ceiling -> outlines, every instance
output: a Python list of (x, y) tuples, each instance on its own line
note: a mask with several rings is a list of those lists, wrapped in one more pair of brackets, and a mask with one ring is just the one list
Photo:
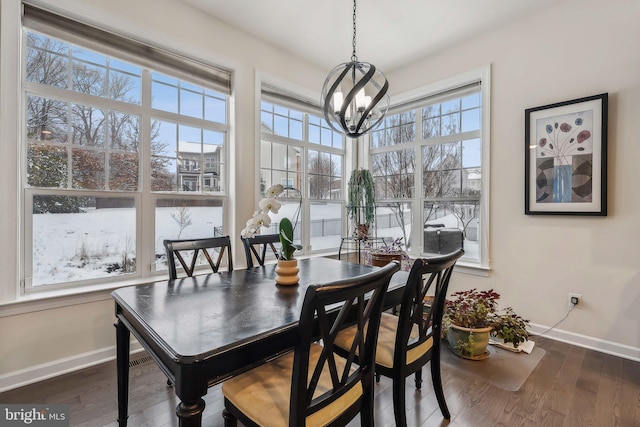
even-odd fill
[[(426, 57), (438, 51), (531, 13), (538, 13), (543, 9), (564, 0), (361, 0), (357, 5), (357, 56), (360, 61), (373, 63), (382, 71), (390, 71), (416, 59)], [(179, 0), (295, 55), (328, 69), (350, 60), (352, 52), (352, 22), (353, 2), (349, 0)]]

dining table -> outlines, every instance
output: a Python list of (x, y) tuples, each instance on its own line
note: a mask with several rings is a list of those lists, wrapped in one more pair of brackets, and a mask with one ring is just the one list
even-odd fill
[[(377, 268), (369, 265), (351, 263), (323, 257), (299, 259), (299, 284), (283, 286), (275, 283), (275, 263), (249, 269), (241, 269), (124, 287), (111, 292), (115, 301), (117, 361), (118, 425), (122, 427), (127, 425), (128, 407), (130, 342), (132, 334), (165, 374), (180, 400), (176, 412), (181, 427), (200, 427), (205, 406), (203, 397), (210, 387), (289, 351), (294, 347), (297, 327), (306, 290), (310, 285), (327, 283), (368, 273)], [(385, 309), (399, 304), (408, 273), (400, 270), (392, 277), (385, 300)]]

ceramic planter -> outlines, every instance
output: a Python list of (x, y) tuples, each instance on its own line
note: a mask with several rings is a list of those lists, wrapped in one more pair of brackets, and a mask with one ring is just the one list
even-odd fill
[(275, 270), (276, 276), (275, 280), (278, 285), (294, 285), (299, 282), (299, 278), (298, 274), (299, 270), (297, 262), (297, 258), (292, 260), (277, 260), (277, 266)]
[(447, 333), (447, 340), (451, 350), (460, 357), (472, 360), (482, 360), (487, 358), (490, 354), (487, 349), (492, 328), (491, 327), (481, 328), (466, 328), (451, 324)]

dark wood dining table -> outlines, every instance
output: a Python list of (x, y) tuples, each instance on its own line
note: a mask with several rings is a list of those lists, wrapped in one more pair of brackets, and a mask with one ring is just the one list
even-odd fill
[[(116, 309), (118, 397), (118, 422), (121, 427), (127, 426), (129, 373), (130, 333), (134, 336), (167, 376), (173, 385), (180, 402), (176, 410), (180, 427), (200, 426), (205, 405), (203, 398), (209, 387), (258, 365), (293, 348), (295, 341), (295, 331), (308, 285), (330, 282), (367, 273), (377, 267), (317, 257), (299, 261), (300, 279), (298, 286), (280, 286), (275, 284), (275, 265), (156, 282), (117, 289), (112, 293)], [(392, 278), (384, 305), (388, 308), (398, 305), (408, 273), (399, 271)]]

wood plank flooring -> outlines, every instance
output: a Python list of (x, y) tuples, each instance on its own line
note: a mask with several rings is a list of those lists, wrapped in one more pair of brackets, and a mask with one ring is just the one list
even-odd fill
[[(512, 393), (443, 366), (444, 391), (453, 418), (449, 423), (442, 419), (426, 367), (422, 391), (416, 391), (411, 377), (407, 382), (407, 416), (409, 426), (429, 427), (438, 426), (467, 427), (502, 426), (587, 427), (640, 426), (640, 363), (631, 361), (539, 337), (532, 337), (536, 344), (547, 351), (544, 357), (520, 390)], [(115, 361), (0, 394), (0, 403), (20, 403), (69, 404), (71, 426), (93, 427), (116, 426), (117, 408)], [(175, 411), (178, 401), (172, 388), (167, 387), (165, 378), (152, 361), (131, 367), (129, 425), (133, 427), (151, 427), (178, 426)], [(376, 426), (394, 427), (391, 382), (384, 377), (376, 387)], [(205, 397), (206, 406), (202, 426), (209, 427), (223, 427), (221, 414), (223, 403), (220, 386), (215, 386)], [(350, 423), (348, 427), (359, 426), (359, 418)]]

